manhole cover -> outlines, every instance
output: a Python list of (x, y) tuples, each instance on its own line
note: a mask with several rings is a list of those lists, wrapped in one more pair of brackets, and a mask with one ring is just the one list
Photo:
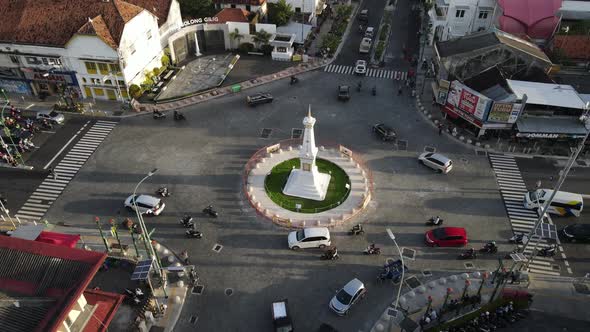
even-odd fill
[(560, 271), (560, 266), (558, 265), (552, 265), (552, 269), (556, 271)]
[(190, 323), (194, 325), (195, 325), (198, 320), (198, 316), (191, 316), (189, 320)]
[(197, 285), (193, 287), (192, 292), (194, 294), (201, 295), (203, 293), (205, 286), (203, 285)]
[(487, 156), (487, 151), (483, 150), (476, 150), (476, 155), (481, 156)]
[(404, 151), (407, 150), (407, 141), (405, 140), (397, 140), (397, 146), (398, 150)]
[(474, 268), (474, 264), (469, 262), (465, 263), (464, 264), (465, 268), (468, 269), (472, 269)]
[(588, 166), (588, 165), (585, 161), (581, 160), (577, 160), (576, 163), (581, 166)]
[(576, 291), (583, 294), (590, 294), (590, 289), (587, 284), (581, 283), (573, 283), (573, 285)]
[(416, 259), (415, 258), (416, 252), (414, 249), (406, 248), (402, 248), (402, 254), (404, 257), (405, 258), (412, 260)]
[(293, 128), (292, 131), (291, 137), (292, 139), (296, 139), (301, 138), (303, 131), (302, 129), (297, 128)]
[(421, 284), (421, 282), (414, 276), (407, 278), (405, 281), (408, 286), (412, 289), (419, 287)]
[(431, 146), (425, 146), (424, 148), (424, 152), (435, 152), (436, 150), (436, 148)]
[(423, 276), (428, 277), (432, 276), (432, 272), (429, 270), (423, 270), (422, 272)]
[(212, 250), (216, 252), (217, 253), (219, 253), (223, 248), (223, 246), (219, 244), (215, 244)]
[(232, 288), (226, 288), (225, 290), (225, 294), (226, 296), (230, 296), (233, 295), (233, 291), (234, 292)]
[(263, 128), (261, 132), (260, 137), (265, 139), (269, 138), (272, 132), (272, 129), (267, 128)]

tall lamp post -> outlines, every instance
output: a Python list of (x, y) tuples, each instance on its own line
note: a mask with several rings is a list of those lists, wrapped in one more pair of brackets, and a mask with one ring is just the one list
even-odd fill
[(146, 250), (152, 257), (156, 262), (158, 275), (161, 277), (161, 265), (158, 259), (155, 251), (151, 242), (151, 239), (144, 222), (142, 215), (139, 211), (137, 206), (136, 197), (137, 190), (140, 185), (147, 179), (155, 174), (159, 169), (155, 168), (148, 173), (145, 177), (141, 179), (134, 189), (133, 193), (133, 197), (132, 199), (137, 218), (138, 218), (139, 224), (142, 231), (142, 236)]
[(399, 253), (402, 266), (401, 269), (402, 269), (402, 273), (399, 287), (398, 288), (395, 305), (394, 309), (397, 310), (402, 287), (403, 287), (404, 276), (405, 272), (405, 267), (402, 253), (396, 241), (396, 237), (395, 236), (389, 228), (386, 229), (388, 235), (393, 242), (397, 249)]

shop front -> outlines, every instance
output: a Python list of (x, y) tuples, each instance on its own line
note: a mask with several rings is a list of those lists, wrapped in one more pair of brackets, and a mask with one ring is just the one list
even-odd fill
[(549, 117), (525, 116), (518, 119), (516, 123), (518, 131), (515, 136), (527, 139), (542, 139), (556, 141), (569, 141), (584, 138), (587, 132), (585, 127), (578, 117)]
[(442, 110), (460, 126), (474, 135), (478, 137), (483, 134), (482, 128), (484, 124), (483, 122), (490, 108), (492, 101), (488, 98), (471, 89), (457, 81), (452, 81), (450, 85), (445, 105)]
[(41, 96), (39, 97), (58, 95), (66, 95), (72, 98), (79, 98), (80, 94), (78, 82), (74, 71), (44, 71), (30, 68), (28, 69), (23, 69), (24, 76), (30, 84), (34, 95)]

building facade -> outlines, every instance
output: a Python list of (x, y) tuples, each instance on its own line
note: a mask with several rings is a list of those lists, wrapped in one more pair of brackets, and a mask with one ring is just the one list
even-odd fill
[(432, 6), (428, 13), (432, 27), (431, 33), (429, 36), (431, 44), (434, 41), (443, 41), (467, 35), (474, 32), (487, 30), (493, 27), (495, 21), (499, 14), (496, 0), (431, 0)]
[[(118, 100), (128, 99), (128, 87), (143, 82), (148, 71), (161, 67), (161, 59), (169, 36), (182, 26), (180, 7), (177, 0), (90, 0), (86, 1), (66, 0), (59, 2), (47, 0), (13, 2), (9, 0), (0, 0), (0, 14), (7, 19), (0, 21), (0, 87), (8, 92), (35, 95), (49, 95), (66, 94), (76, 98), (88, 98)], [(37, 18), (32, 22), (31, 17)]]

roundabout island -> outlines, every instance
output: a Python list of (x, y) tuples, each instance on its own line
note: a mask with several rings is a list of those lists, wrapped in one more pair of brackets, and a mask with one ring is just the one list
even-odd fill
[(253, 155), (245, 166), (244, 185), (245, 196), (258, 213), (277, 224), (285, 227), (332, 226), (340, 224), (362, 211), (371, 199), (371, 177), (370, 172), (359, 158), (349, 149), (341, 145), (331, 147), (315, 146), (314, 125), (317, 120), (311, 116), (311, 109), (303, 121), (305, 131), (301, 141), (288, 140), (263, 148)]

